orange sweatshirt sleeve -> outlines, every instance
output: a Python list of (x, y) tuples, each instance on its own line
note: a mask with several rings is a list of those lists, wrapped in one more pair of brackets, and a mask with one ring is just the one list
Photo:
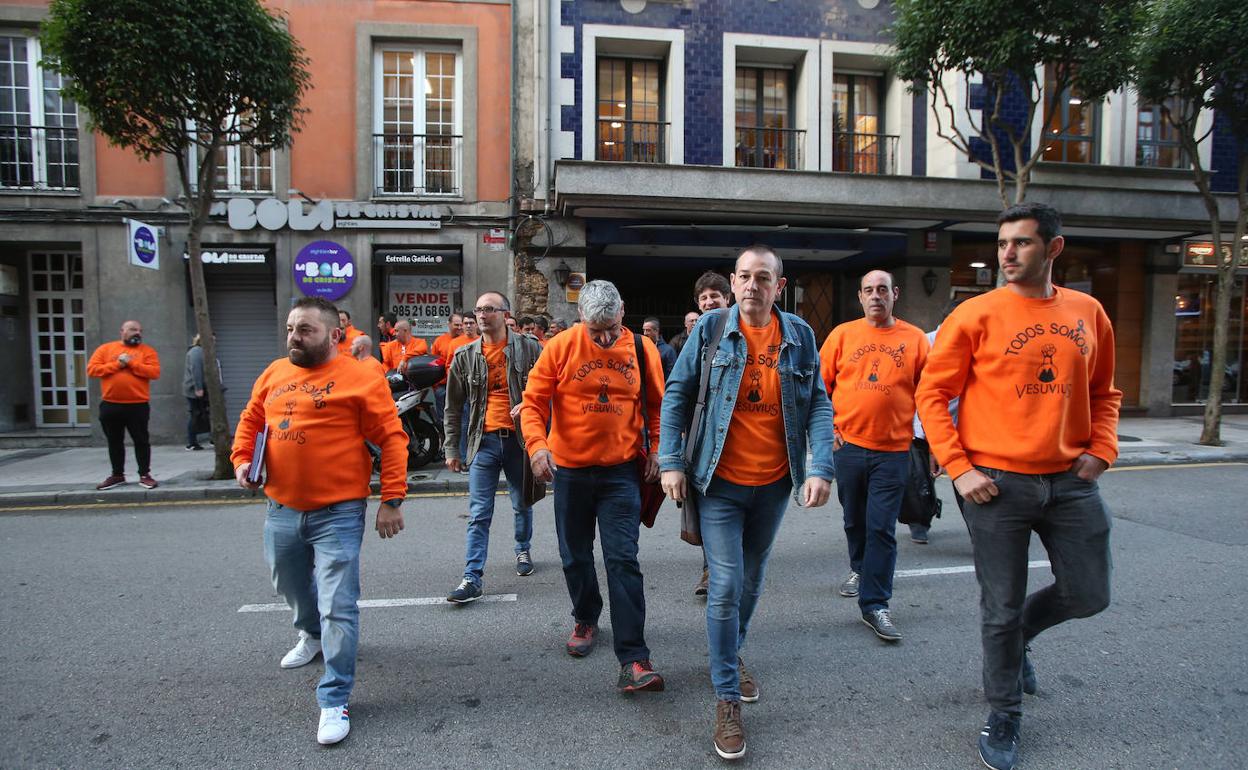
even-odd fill
[(561, 349), (549, 348), (544, 350), (529, 373), (523, 397), (523, 406), (520, 417), (520, 426), (526, 449), (530, 457), (544, 449), (549, 451), (549, 442), (547, 430), (551, 415), (551, 403), (562, 362), (555, 360)]
[(427, 342), (422, 338), (413, 338), (415, 343), (415, 347), (413, 355), (417, 356), (429, 354), (429, 347)]
[(161, 371), (158, 354), (154, 348), (143, 346), (140, 350), (138, 355), (134, 356), (128, 366), (136, 376), (150, 380), (159, 379)]
[(1090, 371), (1089, 390), (1091, 433), (1088, 453), (1112, 465), (1118, 457), (1117, 431), (1122, 394), (1114, 385), (1113, 378), (1115, 367), (1115, 341), (1111, 323), (1102, 307), (1098, 307), (1096, 316), (1097, 338), (1094, 354), (1095, 358)]
[(265, 423), (264, 403), (270, 387), (270, 374), (273, 368), (273, 363), (259, 376), (253, 385), (251, 396), (241, 412), (235, 431), (235, 435), (230, 457), (232, 466), (236, 469), (244, 463), (250, 463), (254, 451), (256, 436), (263, 428)]
[(821, 374), (827, 392), (830, 398), (834, 389), (838, 371), (838, 363), (841, 333), (839, 325), (828, 336), (819, 351)]
[(87, 372), (90, 377), (97, 378), (102, 378), (120, 371), (121, 367), (112, 352), (110, 343), (97, 347), (88, 362)]
[[(360, 430), (366, 439), (381, 448), (381, 466), (380, 479), (382, 500), (407, 497), (406, 475), (408, 456), (408, 442), (388, 387), (382, 387), (379, 381), (375, 387), (368, 388), (360, 411)], [(362, 369), (361, 373), (371, 380), (375, 380), (371, 372)]]
[(915, 398), (917, 410), (930, 447), (942, 466), (946, 468), (951, 479), (955, 479), (974, 467), (967, 457), (948, 407), (950, 401), (962, 395), (971, 361), (972, 339), (957, 317), (951, 315), (941, 327), (934, 347), (926, 357)]
[(642, 334), (641, 338), (646, 357), (647, 369), (646, 381), (641, 384), (646, 390), (645, 394), (647, 407), (646, 416), (648, 424), (644, 426), (649, 438), (650, 454), (657, 454), (659, 444), (660, 422), (663, 394), (665, 386), (660, 353), (651, 339)]

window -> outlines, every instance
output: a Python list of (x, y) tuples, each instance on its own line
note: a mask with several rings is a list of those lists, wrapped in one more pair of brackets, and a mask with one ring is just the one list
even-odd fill
[(1136, 148), (1136, 165), (1157, 168), (1186, 168), (1188, 164), (1180, 143), (1178, 131), (1165, 116), (1178, 106), (1176, 100), (1168, 99), (1161, 104), (1140, 103), (1138, 109)]
[(41, 56), (38, 38), (11, 33), (0, 37), (0, 188), (44, 190), (77, 190), (80, 185), (76, 104), (62, 95), (62, 76), (37, 66)]
[(462, 195), (462, 109), (461, 54), (450, 48), (418, 47), (386, 44), (375, 51), (375, 95), (373, 141), (374, 169), (374, 191), (375, 195), (456, 196)]
[[(1099, 118), (1098, 106), (1083, 99), (1078, 90), (1071, 86), (1061, 94), (1045, 131), (1043, 160), (1073, 163), (1097, 163), (1097, 134)], [(1053, 67), (1046, 67), (1045, 98), (1056, 90), (1056, 75)]]
[[(273, 150), (260, 152), (248, 144), (233, 144), (218, 149), (217, 154), (213, 190), (218, 193), (274, 193), (273, 170)], [(194, 187), (198, 169), (198, 153), (191, 153), (189, 173)], [(236, 120), (232, 117), (226, 120), (227, 129)], [(194, 131), (193, 123), (190, 130)]]
[(882, 77), (872, 75), (837, 74), (833, 78), (832, 95), (833, 127), (833, 171), (865, 174), (893, 173), (898, 137), (881, 134), (882, 119)]
[(793, 72), (787, 69), (752, 67), (737, 67), (735, 92), (736, 120), (735, 166), (786, 169), (800, 168), (802, 163), (801, 153), (805, 132), (794, 129)]
[(597, 65), (597, 131), (596, 160), (660, 163), (666, 163), (666, 155), (668, 123), (664, 122), (662, 83), (663, 65), (661, 61), (618, 58), (599, 58)]
[[(1172, 402), (1178, 404), (1207, 402), (1211, 382), (1215, 300), (1217, 276), (1209, 273), (1179, 275), (1175, 303), (1176, 329), (1172, 382)], [(1245, 403), (1248, 399), (1248, 388), (1245, 384), (1243, 374), (1248, 361), (1248, 302), (1245, 298), (1245, 276), (1234, 277), (1228, 323), (1227, 346), (1222, 395), (1223, 402), (1228, 404)]]

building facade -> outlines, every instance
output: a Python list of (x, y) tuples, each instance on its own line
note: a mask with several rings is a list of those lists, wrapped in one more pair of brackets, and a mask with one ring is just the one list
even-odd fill
[[(670, 335), (692, 305), (692, 283), (704, 269), (727, 271), (737, 250), (753, 242), (766, 242), (784, 255), (789, 279), (782, 306), (805, 317), (820, 335), (860, 312), (855, 296), (859, 276), (873, 268), (893, 270), (902, 290), (898, 314), (931, 330), (955, 302), (996, 285), (995, 216), (1002, 209), (994, 181), (937, 135), (929, 103), (889, 71), (891, 3), (866, 0), (544, 0), (517, 6), (517, 47), (533, 60), (516, 65), (515, 183), (525, 216), (517, 230), (518, 271), (538, 277), (519, 284), (543, 296), (522, 294), (520, 301), (552, 315), (572, 314), (567, 276), (612, 279), (625, 295), (630, 325), (658, 315)], [(1197, 410), (1207, 395), (1213, 273), (1196, 258), (1207, 246), (1208, 220), (1176, 141), (1160, 119), (1160, 106), (1144, 104), (1127, 87), (1098, 104), (1065, 94), (1062, 130), (1030, 125), (1032, 142), (1047, 142), (1027, 199), (1050, 203), (1064, 213), (1068, 246), (1054, 270), (1058, 284), (1091, 293), (1104, 304), (1117, 332), (1118, 379), (1127, 408), (1158, 415)], [(1246, 355), (1243, 277), (1232, 310), (1232, 345), (1225, 403), (1248, 402), (1248, 389), (1239, 375)], [(1230, 190), (1236, 156), (1223, 127), (1216, 125), (1201, 157), (1223, 191)], [(954, 79), (945, 86), (975, 104), (981, 85)], [(1228, 195), (1223, 214), (1234, 212)]]
[[(512, 19), (508, 0), (457, 2), (354, 2), (271, 0), (305, 50), (312, 75), (304, 124), (289, 149), (259, 154), (245, 147), (221, 152), (212, 220), (203, 233), (205, 273), (232, 424), (244, 404), (257, 373), (285, 351), (285, 319), (291, 302), (305, 294), (320, 293), (351, 313), (356, 327), (375, 335), (378, 315), (389, 310), (412, 319), (416, 334), (431, 338), (444, 331), (448, 315), (485, 288), (510, 287), (512, 262), (506, 250), (509, 221)], [(186, 214), (177, 203), (183, 192), (171, 157), (145, 162), (88, 131), (85, 114), (59, 95), (59, 78), (39, 67), (38, 29), (47, 12), (46, 2), (0, 3), (0, 277), (0, 306), (5, 344), (0, 351), (0, 367), (14, 374), (0, 384), (0, 433), (17, 431), (90, 440), (100, 389), (85, 375), (85, 362), (96, 345), (115, 338), (124, 319), (137, 318), (162, 358), (162, 378), (153, 384), (151, 429), (157, 440), (178, 440), (187, 412), (181, 386), (185, 352), (195, 331), (185, 262)], [(129, 265), (128, 219), (148, 224), (160, 249), (158, 270)]]

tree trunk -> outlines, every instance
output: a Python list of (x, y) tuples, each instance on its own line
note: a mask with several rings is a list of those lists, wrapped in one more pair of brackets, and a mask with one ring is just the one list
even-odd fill
[(1202, 431), (1199, 443), (1212, 446), (1221, 446), (1220, 427), (1222, 412), (1222, 392), (1225, 376), (1229, 335), (1229, 309), (1240, 255), (1244, 246), (1245, 222), (1248, 212), (1246, 205), (1248, 201), (1248, 156), (1241, 154), (1238, 172), (1238, 208), (1229, 260), (1222, 258), (1220, 225), (1216, 211), (1216, 203), (1210, 193), (1210, 206), (1214, 209), (1213, 250), (1218, 260), (1217, 285), (1214, 314), (1214, 331), (1209, 390), (1207, 398)]

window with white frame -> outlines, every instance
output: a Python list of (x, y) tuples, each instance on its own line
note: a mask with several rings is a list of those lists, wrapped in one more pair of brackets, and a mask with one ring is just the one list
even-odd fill
[(805, 131), (795, 128), (795, 76), (792, 68), (737, 66), (735, 79), (736, 131), (735, 153), (737, 166), (789, 169), (802, 168), (801, 154)]
[[(246, 143), (237, 143), (240, 118), (231, 115), (223, 125), (230, 144), (219, 148), (216, 152), (216, 166), (213, 183), (213, 192), (231, 194), (274, 193), (274, 152), (270, 150), (260, 151)], [(197, 184), (199, 152), (191, 153), (189, 171), (192, 185)], [(195, 127), (193, 123), (190, 127), (193, 133)], [(241, 120), (245, 122), (245, 115)]]
[[(1099, 104), (1087, 100), (1077, 88), (1071, 84), (1060, 94), (1045, 131), (1043, 159), (1049, 161), (1090, 164), (1098, 163)], [(1045, 99), (1050, 99), (1057, 86), (1056, 70), (1049, 64), (1046, 68)]]
[(374, 52), (374, 108), (372, 146), (374, 177), (374, 194), (378, 196), (462, 196), (463, 139), (462, 132), (462, 55), (458, 48), (390, 43), (377, 45)]
[(0, 189), (75, 190), (80, 188), (77, 104), (62, 95), (62, 75), (37, 66), (42, 54), (38, 38), (28, 32), (0, 32)]

